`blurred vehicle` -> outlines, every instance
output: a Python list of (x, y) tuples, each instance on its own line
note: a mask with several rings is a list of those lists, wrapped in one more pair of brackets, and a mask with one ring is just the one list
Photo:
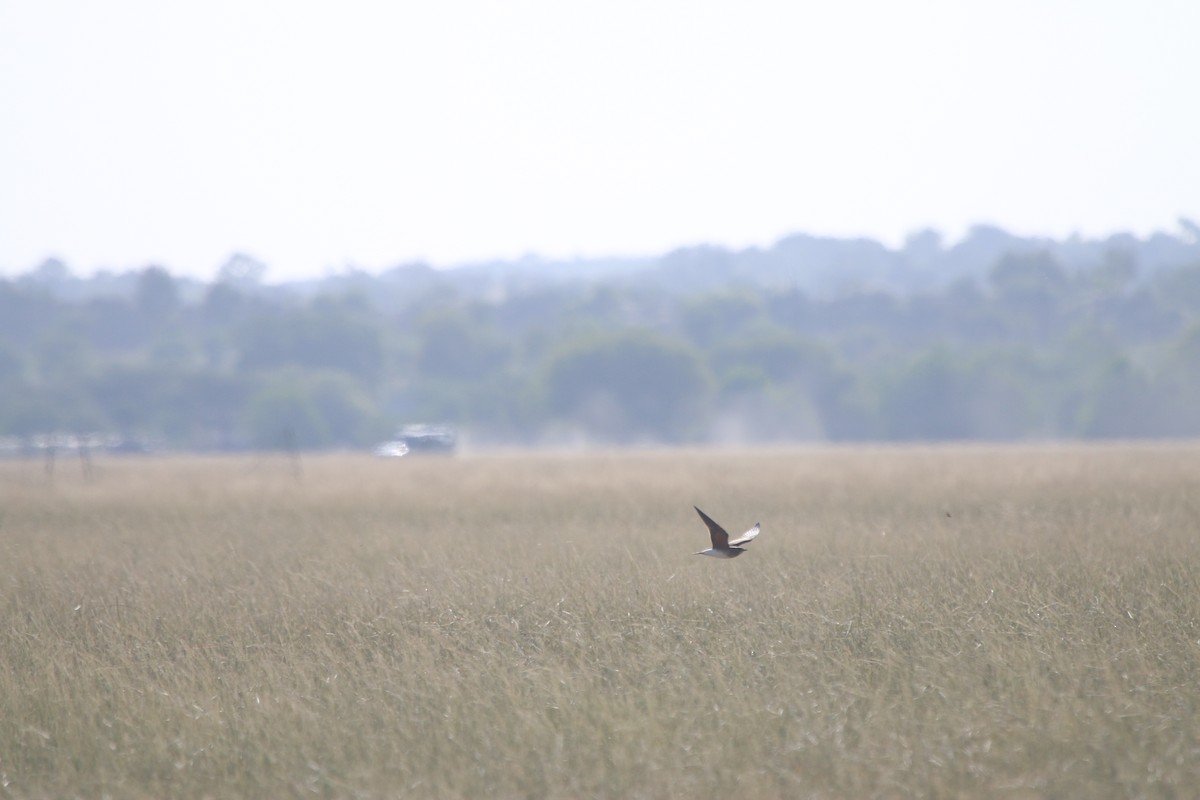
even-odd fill
[(399, 427), (394, 439), (380, 444), (375, 448), (375, 455), (382, 457), (400, 457), (410, 454), (453, 454), (457, 445), (457, 434), (453, 426), (430, 424), (412, 424)]
[(409, 448), (403, 441), (388, 441), (377, 446), (374, 451), (375, 455), (381, 457), (401, 457), (409, 453)]

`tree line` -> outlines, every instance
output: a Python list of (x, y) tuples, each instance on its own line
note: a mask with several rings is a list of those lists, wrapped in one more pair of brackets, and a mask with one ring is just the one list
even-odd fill
[(925, 233), (896, 252), (865, 240), (785, 239), (769, 251), (690, 248), (654, 259), (580, 263), (522, 262), (438, 270), (417, 263), (374, 275), (350, 271), (320, 281), (267, 284), (264, 265), (237, 255), (208, 283), (176, 277), (160, 266), (79, 279), (57, 260), (0, 283), (0, 436), (23, 443), (51, 433), (101, 434), (178, 449), (316, 448), (369, 447), (406, 422), (453, 423), (468, 443), (534, 445), (813, 441), (901, 441), (1180, 437), (1200, 436), (1200, 246), (1194, 237), (1115, 237), (1100, 242), (1028, 240), (979, 229), (954, 249)]

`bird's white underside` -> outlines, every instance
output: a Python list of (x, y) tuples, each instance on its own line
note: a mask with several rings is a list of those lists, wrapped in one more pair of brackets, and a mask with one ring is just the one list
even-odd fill
[(695, 554), (719, 558), (733, 558), (743, 552), (741, 549), (735, 550), (721, 550), (710, 548), (710, 549), (699, 551)]

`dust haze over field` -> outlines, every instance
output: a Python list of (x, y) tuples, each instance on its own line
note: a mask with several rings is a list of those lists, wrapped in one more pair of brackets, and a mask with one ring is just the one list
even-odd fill
[[(1115, 445), (666, 451), (374, 461), (356, 457), (304, 458), (300, 468), (269, 458), (102, 460), (87, 482), (63, 465), (49, 482), (35, 462), (0, 462), (0, 547), (6, 566), (0, 597), (0, 796), (658, 797), (1176, 797), (1200, 783), (1199, 447)], [(692, 503), (737, 532), (760, 520), (764, 532), (736, 562), (696, 557), (708, 537)]]

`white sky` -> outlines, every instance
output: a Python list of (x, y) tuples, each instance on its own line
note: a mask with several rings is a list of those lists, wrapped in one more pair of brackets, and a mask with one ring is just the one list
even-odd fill
[(0, 0), (0, 274), (24, 273), (49, 256), (62, 257), (77, 274), (161, 264), (174, 272), (209, 279), (233, 251), (244, 251), (269, 264), (268, 280), (323, 275), (352, 265), (373, 271), (418, 258), (445, 265), (497, 256), (653, 255), (686, 244), (770, 245), (785, 234), (865, 235), (898, 245), (910, 231), (931, 225), (953, 239), (981, 221), (1024, 235), (1173, 230), (1180, 215), (1200, 220), (1200, 3), (1192, 0), (1081, 0), (776, 2), (680, 0), (435, 0), (306, 2), (294, 0)]

